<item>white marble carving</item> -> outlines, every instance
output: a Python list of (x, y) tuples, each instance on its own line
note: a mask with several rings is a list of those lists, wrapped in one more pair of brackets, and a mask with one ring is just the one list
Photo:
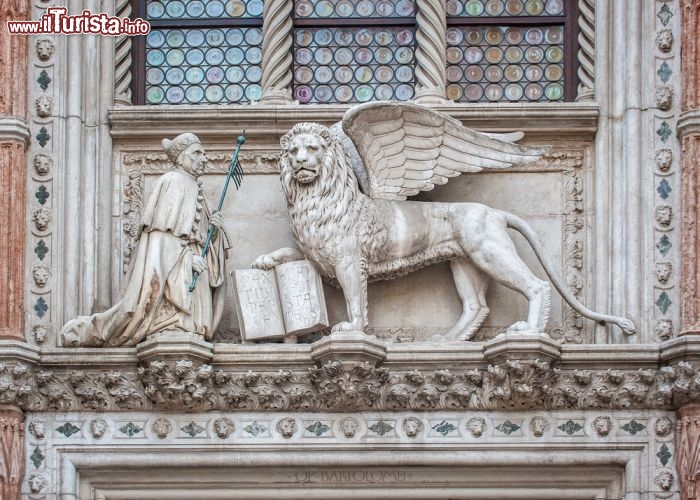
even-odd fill
[(321, 279), (312, 264), (306, 260), (285, 263), (267, 271), (255, 269), (234, 271), (233, 276), (236, 305), (242, 337), (243, 341), (261, 340), (278, 338), (288, 335), (299, 335), (324, 329), (329, 324)]
[[(228, 242), (222, 227), (222, 217), (211, 208), (204, 195), (199, 178), (208, 162), (202, 146), (195, 134), (185, 133), (172, 140), (163, 140), (163, 148), (175, 167), (157, 180), (145, 205), (141, 217), (141, 231), (133, 270), (123, 298), (108, 311), (90, 316), (79, 317), (68, 322), (60, 332), (63, 346), (103, 346), (134, 345), (154, 333), (166, 331), (194, 332), (208, 340), (213, 336), (222, 314), (225, 290), (225, 262)], [(201, 254), (210, 224), (216, 227), (209, 252), (204, 259)], [(198, 283), (193, 291), (188, 290), (195, 272), (200, 274)]]
[(39, 153), (34, 156), (33, 163), (34, 168), (37, 174), (41, 176), (45, 176), (48, 175), (53, 167), (53, 159), (48, 155), (41, 153)]
[(405, 201), (407, 197), (428, 190), (460, 173), (507, 168), (513, 164), (537, 160), (547, 148), (525, 148), (506, 141), (517, 139), (522, 135), (489, 136), (467, 129), (449, 116), (412, 104), (379, 102), (359, 105), (346, 112), (341, 127), (328, 128), (314, 123), (300, 123), (282, 137), (281, 179), (288, 205), (293, 232), (301, 253), (287, 248), (257, 258), (253, 267), (267, 269), (291, 260), (310, 259), (324, 276), (339, 283), (345, 297), (348, 320), (334, 326), (333, 331), (364, 331), (368, 326), (367, 281), (389, 279), (440, 261), (449, 261), (463, 309), (458, 321), (442, 336), (442, 340), (468, 340), (475, 334), (490, 311), (485, 299), (489, 277), (523, 294), (529, 301), (527, 320), (515, 322), (509, 329), (513, 331), (544, 331), (549, 313), (550, 285), (535, 276), (518, 255), (506, 229), (515, 229), (527, 239), (560, 295), (580, 314), (597, 321), (618, 324), (628, 335), (636, 332), (634, 324), (628, 319), (596, 313), (584, 307), (556, 273), (535, 232), (521, 219), (512, 214), (475, 203), (421, 203)]
[(36, 41), (36, 52), (39, 59), (44, 62), (49, 60), (53, 55), (55, 51), (55, 44), (51, 39), (43, 38)]

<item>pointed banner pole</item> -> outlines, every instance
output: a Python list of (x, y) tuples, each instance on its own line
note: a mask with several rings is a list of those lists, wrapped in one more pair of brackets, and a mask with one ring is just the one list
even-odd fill
[[(232, 178), (237, 189), (239, 189), (242, 181), (243, 171), (238, 160), (239, 151), (242, 145), (246, 142), (245, 135), (245, 129), (237, 138), (237, 146), (233, 154), (225, 182), (218, 205), (217, 211), (220, 212), (222, 208), (229, 184)], [(214, 232), (217, 229), (210, 223), (206, 240), (200, 257), (205, 258), (208, 252)], [(200, 273), (195, 271), (189, 289), (190, 293), (194, 290)]]

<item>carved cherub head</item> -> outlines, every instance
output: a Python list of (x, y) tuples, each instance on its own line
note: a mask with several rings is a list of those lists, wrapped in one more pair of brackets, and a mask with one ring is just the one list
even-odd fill
[(51, 268), (47, 265), (43, 263), (37, 263), (32, 268), (32, 276), (37, 287), (44, 288), (51, 277)]
[(103, 419), (93, 419), (90, 424), (90, 429), (91, 433), (95, 439), (100, 439), (104, 435), (108, 428), (107, 422)]
[(672, 331), (672, 321), (667, 319), (662, 319), (657, 322), (654, 330), (657, 337), (658, 337), (662, 340), (666, 340), (671, 337)]
[(672, 216), (672, 207), (668, 205), (660, 205), (655, 208), (655, 218), (659, 225), (667, 227), (671, 224)]
[(282, 419), (277, 423), (276, 428), (279, 433), (285, 438), (288, 439), (294, 435), (297, 430), (297, 425), (296, 420), (292, 418), (287, 417)]
[(43, 231), (47, 229), (49, 224), (51, 220), (50, 212), (48, 208), (44, 206), (40, 206), (33, 211), (32, 220), (38, 230)]
[(548, 431), (550, 427), (550, 425), (546, 418), (540, 416), (536, 416), (529, 422), (529, 427), (534, 436), (538, 437), (542, 437), (544, 433)]
[(672, 270), (672, 266), (671, 262), (658, 262), (655, 266), (655, 276), (659, 283), (663, 284), (667, 284), (670, 278)]
[(235, 426), (232, 420), (226, 417), (215, 420), (214, 425), (214, 429), (216, 433), (219, 438), (224, 439), (228, 438), (235, 430)]
[(673, 100), (674, 92), (672, 88), (668, 86), (659, 86), (655, 88), (655, 98), (656, 106), (660, 109), (665, 111), (671, 108)]
[(53, 41), (47, 38), (41, 38), (36, 43), (36, 49), (37, 55), (41, 61), (48, 61), (53, 55), (55, 50), (55, 46)]
[(467, 421), (466, 426), (469, 431), (473, 437), (477, 438), (483, 435), (486, 429), (486, 421), (481, 417), (472, 417)]
[(422, 422), (419, 418), (412, 416), (405, 418), (403, 422), (403, 427), (405, 432), (407, 436), (413, 438), (422, 432), (424, 427)]
[(593, 420), (593, 427), (596, 432), (599, 436), (604, 437), (608, 435), (612, 427), (612, 420), (607, 416), (600, 416)]
[(672, 433), (674, 428), (673, 423), (670, 418), (666, 417), (662, 417), (657, 419), (654, 426), (654, 430), (657, 436), (661, 437), (665, 437)]
[(353, 437), (359, 428), (359, 423), (356, 418), (350, 416), (346, 416), (341, 419), (339, 423), (341, 430), (347, 439)]
[(168, 436), (172, 429), (172, 425), (168, 419), (160, 418), (153, 422), (152, 429), (155, 434), (159, 439), (163, 439)]
[(667, 52), (671, 50), (673, 42), (673, 32), (669, 29), (662, 29), (657, 32), (655, 39), (656, 44), (658, 49), (662, 52)]
[(40, 117), (45, 118), (51, 115), (53, 108), (53, 101), (48, 95), (42, 94), (36, 99), (34, 104), (36, 113)]
[(45, 437), (46, 429), (46, 422), (43, 420), (32, 420), (29, 425), (29, 430), (32, 435), (37, 439), (42, 439)]
[(39, 325), (35, 325), (32, 330), (34, 334), (36, 342), (39, 344), (46, 342), (47, 338), (49, 332), (46, 326), (41, 324)]
[(667, 491), (671, 489), (673, 482), (674, 476), (670, 471), (666, 470), (662, 470), (656, 475), (655, 482), (662, 490)]
[(38, 473), (34, 473), (29, 476), (28, 481), (30, 489), (32, 493), (38, 493), (48, 485), (48, 481), (42, 474)]
[(673, 159), (673, 153), (671, 149), (667, 148), (663, 148), (656, 151), (654, 155), (654, 160), (657, 167), (661, 172), (668, 172), (672, 163)]
[(53, 159), (49, 156), (43, 153), (39, 153), (34, 156), (33, 163), (34, 168), (37, 174), (44, 176), (49, 174), (53, 165)]

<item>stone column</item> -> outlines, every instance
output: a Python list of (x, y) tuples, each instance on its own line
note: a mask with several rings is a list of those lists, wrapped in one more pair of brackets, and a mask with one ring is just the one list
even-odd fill
[(4, 500), (19, 500), (21, 486), (24, 475), (24, 414), (18, 407), (6, 405), (0, 405), (0, 497)]
[(694, 403), (678, 410), (678, 425), (676, 437), (676, 463), (678, 471), (681, 490), (681, 500), (690, 500), (700, 498), (700, 492), (698, 482), (700, 478), (700, 405)]
[(292, 23), (291, 14), (293, 6), (292, 0), (266, 0), (264, 3), (263, 24), (262, 96), (261, 104), (287, 104), (292, 102), (291, 90), (292, 78)]
[(27, 36), (10, 35), (6, 26), (7, 21), (29, 19), (29, 0), (6, 0), (0, 8), (0, 89), (0, 174), (0, 211), (3, 215), (3, 221), (0, 225), (0, 298), (0, 338), (24, 340), (23, 325), (24, 314), (23, 310), (25, 222), (26, 179), (26, 150), (29, 138), (29, 129), (26, 121), (27, 111), (26, 83), (27, 79)]
[(417, 79), (415, 97), (416, 102), (424, 104), (435, 103), (446, 103), (446, 11), (445, 0), (417, 0), (417, 22), (416, 75)]
[(697, 31), (700, 27), (700, 0), (683, 0), (681, 12), (682, 17), (681, 44), (683, 55), (681, 65), (682, 90), (681, 103), (682, 112), (678, 124), (678, 133), (681, 144), (681, 169), (682, 197), (681, 232), (682, 236), (681, 247), (681, 292), (682, 296), (681, 311), (681, 334), (700, 334), (700, 269), (698, 262), (700, 255), (700, 235), (697, 224), (700, 213), (700, 206), (698, 192), (700, 182), (700, 55)]

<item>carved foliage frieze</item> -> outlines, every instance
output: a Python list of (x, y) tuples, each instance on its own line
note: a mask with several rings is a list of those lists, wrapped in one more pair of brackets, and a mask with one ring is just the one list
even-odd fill
[(182, 360), (173, 362), (154, 361), (133, 370), (97, 372), (83, 370), (61, 371), (32, 370), (23, 365), (0, 365), (0, 403), (17, 405), (32, 411), (57, 410), (125, 411), (156, 408), (205, 411), (212, 410), (242, 411), (321, 410), (455, 410), (588, 409), (672, 409), (689, 402), (700, 401), (700, 370), (686, 361), (656, 370), (583, 370), (561, 371), (541, 361), (514, 361), (465, 370), (407, 371), (396, 372), (364, 363), (345, 370), (337, 360), (305, 371), (249, 372), (245, 373), (217, 370), (211, 365)]

